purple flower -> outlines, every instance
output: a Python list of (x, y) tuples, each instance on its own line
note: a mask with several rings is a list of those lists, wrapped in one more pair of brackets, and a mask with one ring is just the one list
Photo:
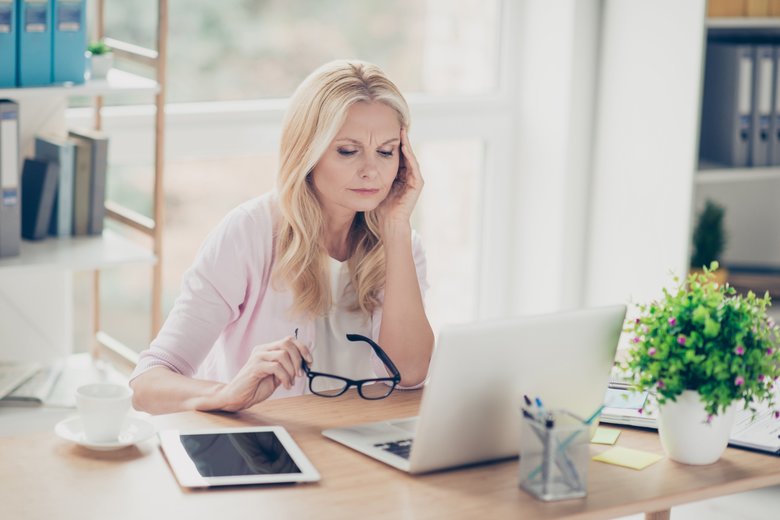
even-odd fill
[(665, 386), (665, 384), (663, 380), (659, 380), (657, 383), (658, 388), (664, 388)]
[(744, 383), (745, 382), (743, 376), (737, 376), (734, 381), (734, 384), (737, 386), (742, 386)]
[(714, 417), (713, 415), (708, 415), (706, 420), (707, 424), (711, 424), (712, 421)]
[(739, 345), (735, 347), (734, 352), (738, 355), (740, 356), (744, 354), (745, 350), (743, 346), (741, 345)]
[(638, 343), (640, 342), (640, 338), (639, 337), (635, 337), (632, 339), (633, 343)]
[(640, 319), (638, 318), (636, 318), (635, 321), (636, 324), (639, 324), (640, 323)]
[(672, 317), (668, 319), (668, 324), (672, 327), (674, 327), (676, 325), (677, 321), (675, 317)]
[(654, 347), (650, 347), (652, 348), (648, 349), (648, 355), (650, 356), (654, 356), (656, 353), (657, 352), (655, 348)]
[(776, 419), (780, 418), (780, 411), (775, 411), (774, 414), (774, 418)]
[(679, 344), (683, 346), (686, 344), (687, 338), (683, 335), (679, 335), (677, 339), (678, 344)]
[(762, 382), (765, 380), (765, 376), (762, 374), (761, 373), (758, 377), (758, 379), (761, 383)]
[[(638, 414), (643, 414), (643, 408), (639, 408), (638, 410)], [(780, 413), (780, 412), (776, 412), (776, 414)], [(777, 415), (776, 416), (777, 418)]]
[(766, 351), (767, 355), (772, 355), (774, 354), (774, 350), (771, 346), (769, 349), (768, 347)]

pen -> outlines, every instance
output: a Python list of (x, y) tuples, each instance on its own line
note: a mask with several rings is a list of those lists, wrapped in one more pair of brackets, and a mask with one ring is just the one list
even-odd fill
[[(573, 441), (580, 433), (580, 431), (575, 431), (568, 436), (564, 441), (560, 443), (556, 451), (560, 454), (563, 453), (565, 458), (568, 459), (565, 455), (565, 451)], [(581, 422), (586, 425), (590, 425), (600, 414), (603, 411), (604, 405), (600, 405), (587, 419)], [(545, 461), (539, 465), (529, 473), (528, 479), (531, 480), (536, 477), (540, 471), (544, 471)], [(567, 460), (570, 469), (575, 469), (569, 460)], [(574, 417), (573, 414), (569, 414)], [(574, 476), (576, 476), (576, 470)], [(549, 472), (549, 465), (548, 470)]]

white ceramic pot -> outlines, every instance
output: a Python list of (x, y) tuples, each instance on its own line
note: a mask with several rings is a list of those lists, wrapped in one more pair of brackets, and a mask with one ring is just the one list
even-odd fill
[(90, 55), (90, 77), (94, 79), (102, 79), (106, 78), (108, 72), (112, 67), (114, 58), (113, 53), (109, 52), (109, 53), (98, 55)]
[(725, 450), (734, 422), (737, 403), (733, 403), (726, 412), (714, 417), (710, 423), (706, 423), (707, 413), (696, 391), (686, 390), (678, 397), (676, 402), (668, 402), (659, 407), (658, 426), (661, 442), (669, 458), (678, 462), (694, 465), (705, 465), (715, 463)]

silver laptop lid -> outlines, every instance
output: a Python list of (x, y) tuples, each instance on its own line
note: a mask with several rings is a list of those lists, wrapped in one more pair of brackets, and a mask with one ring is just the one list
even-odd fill
[(417, 473), (518, 455), (521, 409), (524, 393), (532, 398), (540, 397), (546, 409), (562, 408), (587, 418), (602, 404), (622, 327), (626, 309), (623, 305), (449, 326), (441, 330), (423, 397), (410, 463), (410, 472)]

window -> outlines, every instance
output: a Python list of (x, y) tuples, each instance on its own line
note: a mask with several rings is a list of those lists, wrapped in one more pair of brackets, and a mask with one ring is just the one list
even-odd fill
[[(499, 89), (499, 16), (502, 0), (450, 2), (443, 0), (384, 2), (359, 0), (210, 2), (196, 0), (171, 3), (171, 33), (169, 37), (169, 103), (166, 136), (164, 275), (164, 310), (167, 314), (179, 293), (182, 275), (191, 264), (203, 239), (227, 212), (241, 202), (269, 190), (274, 183), (283, 105), (259, 98), (286, 97), (313, 67), (336, 57), (354, 57), (377, 63), (397, 82), (410, 101), (413, 119), (412, 138), (427, 185), (413, 217), (427, 253), (430, 288), (425, 304), (435, 332), (445, 323), (472, 320), (479, 315), (485, 259), (494, 253), (483, 237), (485, 226), (495, 226), (484, 202), (493, 192), (508, 196), (504, 184), (508, 167), (510, 115)], [(107, 110), (105, 124), (112, 134), (110, 197), (142, 213), (148, 213), (152, 157), (151, 136), (137, 119), (151, 116), (141, 108), (119, 107)], [(101, 277), (104, 307), (103, 328), (133, 348), (141, 350), (147, 347), (149, 268), (131, 267)], [(141, 0), (110, 4), (108, 33), (135, 43), (150, 45), (147, 35), (136, 27), (147, 27)]]
[[(407, 92), (462, 94), (484, 93), (497, 88), (499, 1), (400, 0), (391, 2), (376, 0), (225, 0), (190, 0), (170, 3), (168, 98), (169, 102), (215, 101), (287, 97), (307, 74), (322, 63), (338, 58), (358, 58), (378, 64)], [(154, 11), (148, 8), (149, 0), (127, 0), (106, 6), (106, 33), (140, 45), (153, 46)]]

